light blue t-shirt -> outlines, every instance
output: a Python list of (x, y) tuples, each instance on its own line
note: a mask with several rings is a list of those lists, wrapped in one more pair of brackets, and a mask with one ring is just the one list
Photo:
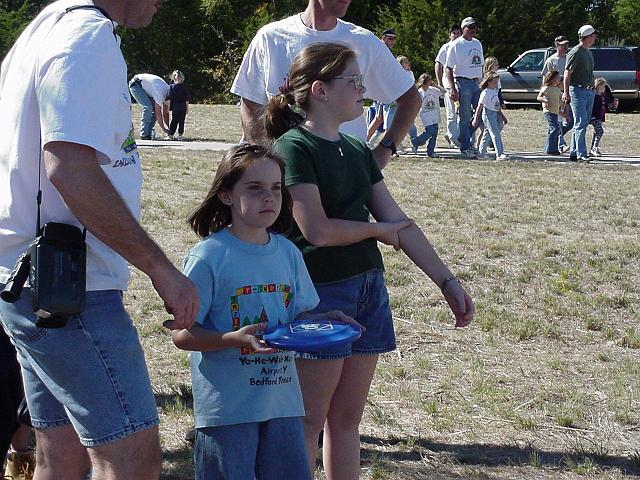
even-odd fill
[[(319, 300), (299, 250), (283, 236), (270, 233), (270, 241), (263, 246), (243, 242), (225, 229), (209, 236), (197, 244), (185, 258), (184, 272), (198, 287), (200, 298), (200, 308), (196, 321), (204, 328), (221, 332), (233, 331), (247, 325), (267, 321), (272, 325), (292, 322), (300, 313), (314, 309)], [(226, 349), (213, 352), (191, 352), (190, 357), (196, 428), (264, 421), (269, 419), (305, 415), (293, 354), (285, 351), (267, 355), (253, 353), (244, 349)]]

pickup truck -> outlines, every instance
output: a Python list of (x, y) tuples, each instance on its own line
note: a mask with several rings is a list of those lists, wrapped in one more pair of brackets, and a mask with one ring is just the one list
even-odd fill
[[(606, 79), (611, 94), (621, 102), (627, 108), (637, 106), (640, 98), (640, 47), (625, 46), (623, 47), (594, 47), (590, 49), (594, 57), (594, 78), (601, 77)], [(538, 48), (524, 52), (506, 68), (499, 70), (502, 96), (506, 104), (537, 104), (536, 98), (540, 88), (542, 80), (541, 71), (545, 61), (549, 56), (555, 53), (555, 48)]]

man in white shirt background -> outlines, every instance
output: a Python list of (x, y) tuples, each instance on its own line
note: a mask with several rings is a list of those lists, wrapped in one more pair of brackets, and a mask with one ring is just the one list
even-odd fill
[(436, 84), (441, 87), (445, 88), (446, 92), (444, 96), (444, 101), (447, 117), (447, 124), (445, 134), (445, 138), (450, 145), (454, 145), (459, 148), (461, 143), (458, 140), (459, 135), (458, 116), (458, 110), (455, 103), (451, 98), (451, 86), (449, 83), (448, 77), (445, 73), (445, 67), (446, 59), (449, 49), (454, 41), (461, 36), (462, 32), (460, 26), (456, 24), (451, 27), (449, 31), (449, 41), (442, 45), (436, 57), (435, 64), (435, 72)]
[(467, 158), (475, 158), (477, 152), (473, 149), (471, 140), (473, 133), (471, 123), (473, 110), (477, 104), (480, 92), (479, 83), (482, 77), (484, 58), (482, 43), (475, 38), (477, 31), (476, 21), (471, 17), (466, 17), (461, 23), (462, 35), (452, 43), (447, 55), (446, 65), (446, 72), (451, 89), (451, 100), (459, 103), (459, 133), (460, 151)]
[[(287, 76), (293, 58), (306, 45), (319, 42), (337, 42), (344, 43), (355, 51), (360, 70), (364, 77), (367, 97), (387, 104), (395, 101), (397, 105), (394, 122), (372, 153), (381, 168), (385, 167), (412, 123), (420, 107), (420, 96), (414, 84), (383, 42), (369, 31), (356, 25), (340, 20), (346, 13), (350, 3), (343, 0), (309, 0), (307, 7), (303, 12), (262, 27), (251, 42), (230, 91), (241, 97), (241, 117), (244, 139), (253, 143), (266, 137), (262, 118), (265, 106), (271, 97), (277, 95)], [(341, 125), (342, 133), (352, 133), (366, 143), (366, 122), (363, 114), (355, 120)]]

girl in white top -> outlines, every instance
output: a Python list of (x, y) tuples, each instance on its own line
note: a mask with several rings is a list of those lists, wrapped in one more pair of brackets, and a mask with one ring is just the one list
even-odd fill
[(443, 87), (435, 85), (430, 75), (424, 73), (418, 78), (417, 87), (422, 99), (420, 114), (421, 121), (425, 129), (425, 131), (415, 138), (411, 140), (414, 154), (417, 153), (418, 147), (427, 143), (427, 155), (430, 157), (435, 157), (435, 147), (440, 119), (440, 111), (439, 98), (443, 97), (446, 91)]
[(495, 147), (496, 159), (501, 160), (509, 158), (504, 153), (504, 149), (501, 137), (501, 131), (503, 126), (507, 124), (507, 120), (502, 111), (498, 91), (499, 75), (493, 71), (489, 71), (482, 80), (480, 86), (482, 90), (472, 125), (473, 127), (477, 127), (481, 117), (485, 126), (480, 145), (479, 158), (487, 159), (487, 148), (490, 136)]

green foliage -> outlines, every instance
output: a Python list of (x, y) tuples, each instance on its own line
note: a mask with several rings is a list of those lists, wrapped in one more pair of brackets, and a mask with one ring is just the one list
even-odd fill
[[(551, 45), (554, 36), (564, 34), (575, 43), (578, 26), (589, 22), (601, 31), (602, 42), (640, 44), (640, 31), (637, 13), (640, 9), (640, 0), (490, 0), (480, 3), (470, 0), (451, 2), (443, 0), (360, 0), (351, 4), (345, 20), (365, 27), (378, 34), (386, 28), (395, 28), (399, 35), (393, 54), (409, 56), (416, 76), (424, 72), (433, 73), (434, 58), (440, 46), (448, 40), (448, 28), (467, 16), (476, 17), (479, 26), (478, 37), (483, 43), (486, 55), (496, 55), (504, 67), (526, 49)], [(270, 22), (304, 10), (308, 0), (173, 0), (165, 3), (149, 27), (141, 30), (120, 29), (124, 54), (129, 68), (129, 76), (143, 71), (166, 77), (177, 67), (185, 72), (188, 86), (195, 101), (231, 103), (237, 100), (228, 92), (245, 50), (259, 28)], [(0, 56), (4, 56), (21, 31), (48, 0), (0, 0)]]
[(4, 58), (15, 41), (24, 28), (32, 19), (44, 1), (24, 0), (17, 1), (7, 0), (0, 0), (0, 58)]

